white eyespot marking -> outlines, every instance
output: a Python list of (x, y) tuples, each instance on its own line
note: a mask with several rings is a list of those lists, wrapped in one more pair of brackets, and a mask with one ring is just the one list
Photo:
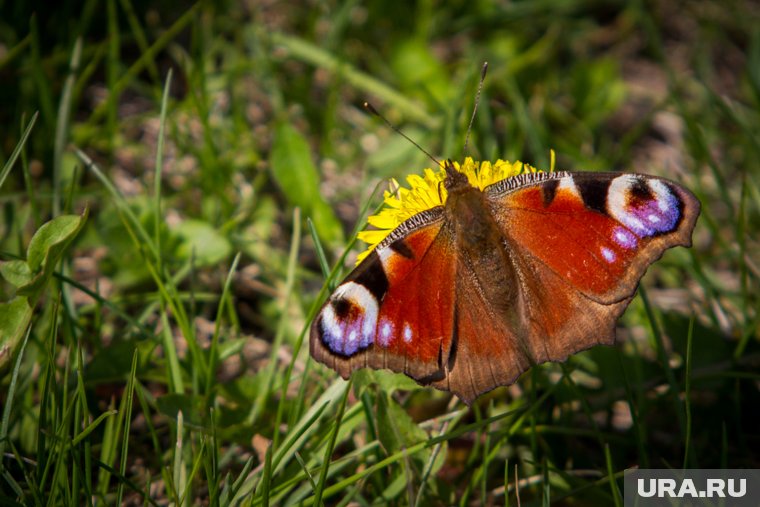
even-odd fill
[(341, 285), (335, 292), (333, 298), (340, 298), (348, 300), (355, 304), (363, 315), (363, 323), (361, 330), (364, 337), (372, 336), (375, 330), (378, 313), (378, 303), (375, 297), (371, 294), (367, 288), (354, 282), (348, 282)]
[(412, 340), (413, 334), (411, 329), (408, 323), (405, 322), (404, 325), (403, 334), (403, 338), (406, 343), (410, 343)]
[(630, 229), (640, 236), (646, 236), (647, 227), (642, 221), (635, 217), (631, 215), (625, 215), (623, 220), (619, 220)]
[(338, 287), (321, 312), (321, 320), (322, 340), (332, 352), (346, 356), (350, 356), (374, 343), (374, 338), (378, 315), (379, 307), (377, 300), (364, 285), (353, 282), (346, 282)]
[(568, 176), (566, 177), (560, 178), (559, 183), (557, 187), (557, 191), (563, 190), (567, 191), (577, 198), (581, 199), (581, 196), (572, 176)]
[(676, 227), (680, 218), (679, 201), (672, 191), (663, 181), (655, 179), (649, 179), (636, 175), (624, 174), (613, 179), (608, 189), (607, 202), (607, 210), (610, 215), (639, 237), (647, 237), (673, 231)]
[(633, 231), (638, 234), (645, 228), (644, 224), (630, 213), (628, 209), (628, 197), (630, 192), (630, 188), (637, 182), (637, 178), (632, 175), (624, 174), (613, 179), (608, 188), (607, 201), (607, 212), (614, 218)]
[(338, 323), (334, 310), (331, 305), (327, 304), (322, 311), (322, 326), (325, 331), (325, 336), (329, 335), (334, 339), (340, 341), (343, 337), (344, 328)]
[(632, 232), (627, 229), (623, 227), (616, 227), (614, 233), (614, 239), (616, 243), (624, 248), (631, 249), (637, 247), (637, 238)]
[(601, 253), (604, 258), (608, 263), (612, 263), (616, 261), (616, 256), (614, 252), (610, 249), (606, 247), (601, 247)]
[(393, 325), (388, 321), (384, 319), (380, 326), (380, 333), (378, 338), (378, 342), (380, 346), (387, 347), (392, 339), (393, 331)]
[(661, 213), (667, 214), (672, 212), (674, 198), (670, 189), (660, 180), (648, 180), (649, 189), (655, 194), (657, 205)]
[(388, 265), (388, 261), (395, 255), (396, 255), (394, 251), (388, 246), (376, 250), (381, 262), (384, 269), (387, 269)]

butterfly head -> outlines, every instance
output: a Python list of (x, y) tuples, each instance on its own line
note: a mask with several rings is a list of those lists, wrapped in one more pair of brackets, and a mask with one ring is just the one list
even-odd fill
[(449, 193), (453, 193), (464, 189), (471, 188), (468, 177), (464, 172), (457, 170), (452, 160), (448, 159), (442, 164), (446, 174), (444, 182), (444, 186)]

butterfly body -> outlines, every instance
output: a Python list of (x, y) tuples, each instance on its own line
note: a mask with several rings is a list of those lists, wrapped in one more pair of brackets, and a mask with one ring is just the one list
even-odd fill
[(312, 324), (309, 347), (314, 358), (338, 371), (345, 378), (358, 367), (385, 368), (404, 373), (421, 383), (452, 391), (468, 404), (485, 391), (514, 382), (521, 373), (536, 363), (564, 360), (568, 355), (593, 346), (614, 343), (616, 320), (628, 305), (646, 268), (670, 246), (689, 246), (700, 203), (688, 190), (668, 180), (640, 175), (612, 173), (524, 173), (478, 189), (448, 161), (443, 185), (447, 196), (444, 204), (416, 214), (394, 229), (351, 274), (337, 287)]

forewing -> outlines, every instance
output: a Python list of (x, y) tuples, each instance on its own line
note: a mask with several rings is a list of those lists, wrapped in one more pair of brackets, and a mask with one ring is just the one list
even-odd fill
[(310, 349), (314, 358), (339, 372), (345, 379), (355, 369), (364, 367), (385, 368), (406, 374), (423, 383), (429, 383), (443, 377), (442, 365), (448, 353), (453, 317), (454, 270), (452, 266), (454, 255), (441, 208), (435, 208), (414, 217), (395, 230), (341, 283), (325, 304), (311, 326)]
[(631, 297), (648, 266), (660, 257), (666, 249), (677, 245), (690, 246), (692, 233), (700, 208), (698, 200), (686, 189), (668, 180), (637, 174), (593, 173), (535, 173), (507, 179), (486, 189), (492, 212), (515, 258), (530, 257), (537, 270), (549, 269), (574, 290), (601, 304), (613, 304)]

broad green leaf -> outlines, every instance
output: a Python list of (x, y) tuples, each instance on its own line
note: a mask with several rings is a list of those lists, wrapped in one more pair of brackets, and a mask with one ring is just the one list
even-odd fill
[(317, 170), (312, 160), (308, 144), (298, 131), (284, 121), (277, 123), (271, 158), (271, 166), (272, 176), (292, 205), (300, 207), (303, 212), (303, 216), (311, 217), (321, 238), (329, 243), (334, 244), (343, 241), (342, 227), (329, 205), (323, 199), (319, 191), (319, 178)]
[[(398, 403), (385, 393), (379, 392), (377, 399), (377, 424), (378, 438), (387, 452), (391, 454), (428, 439), (427, 433), (416, 424), (409, 415)], [(417, 454), (414, 458), (420, 466), (424, 466), (430, 454), (429, 450)]]
[(609, 58), (580, 63), (574, 67), (573, 76), (574, 91), (573, 95), (576, 99), (576, 112), (587, 127), (593, 127), (617, 111), (625, 98), (625, 85), (622, 79), (618, 61)]
[(391, 63), (396, 77), (402, 84), (402, 89), (414, 91), (419, 90), (419, 94), (431, 95), (440, 104), (446, 104), (451, 98), (452, 81), (446, 69), (434, 55), (428, 42), (420, 38), (409, 38), (395, 48)]
[(391, 500), (398, 499), (408, 489), (409, 479), (409, 475), (404, 473), (398, 473), (393, 480), (385, 487), (380, 496), (384, 502), (390, 503)]
[(419, 384), (405, 375), (384, 370), (375, 370), (364, 368), (353, 373), (354, 387), (358, 397), (362, 389), (370, 385), (377, 385), (377, 391), (386, 393), (390, 396), (397, 390), (413, 391), (419, 389)]
[[(108, 254), (103, 263), (102, 267), (103, 273), (111, 278), (116, 286), (123, 288), (135, 286), (150, 280), (151, 276), (143, 256), (138, 253), (133, 237), (125, 232), (125, 212), (119, 209), (121, 205), (105, 207), (98, 212), (95, 228), (100, 241), (108, 247)], [(137, 196), (130, 199), (128, 206), (131, 212), (152, 237), (155, 233), (152, 204), (146, 196)], [(172, 252), (176, 249), (177, 237), (171, 233), (165, 223), (161, 223), (163, 239), (162, 248), (166, 251)]]
[(415, 391), (420, 389), (420, 384), (411, 378), (401, 373), (396, 373), (385, 370), (376, 370), (374, 373), (375, 381), (378, 385), (379, 389), (389, 394), (397, 390), (408, 391)]
[(0, 372), (4, 371), (6, 367), (10, 364), (20, 343), (21, 343), (32, 316), (32, 309), (26, 297), (17, 296), (9, 302), (5, 303), (0, 303)]
[(27, 262), (17, 260), (1, 263), (0, 272), (7, 281), (17, 287), (17, 296), (9, 302), (0, 304), (0, 371), (6, 366), (14, 355), (31, 320), (34, 305), (52, 274), (53, 270), (68, 246), (86, 221), (87, 211), (81, 216), (67, 215), (58, 217), (40, 227), (32, 238), (27, 251)]
[(86, 211), (84, 215), (80, 216), (76, 215), (63, 215), (55, 218), (41, 226), (34, 235), (31, 240), (27, 250), (27, 262), (31, 271), (36, 272), (45, 265), (49, 255), (58, 253), (63, 251), (79, 230), (83, 224), (86, 217)]
[(55, 218), (40, 227), (31, 239), (27, 252), (27, 263), (33, 276), (27, 283), (18, 287), (18, 294), (28, 296), (33, 304), (46, 284), (55, 268), (68, 246), (86, 222), (88, 211), (86, 210), (81, 216), (75, 215), (63, 215)]
[(229, 339), (219, 344), (219, 360), (222, 361), (234, 355), (239, 354), (243, 350), (245, 346), (249, 341), (247, 338), (240, 338), (238, 339)]
[(16, 287), (24, 286), (30, 282), (32, 278), (32, 274), (27, 263), (21, 260), (14, 260), (0, 263), (0, 274), (11, 284)]
[(187, 259), (192, 255), (199, 266), (215, 265), (230, 255), (232, 248), (228, 240), (207, 222), (199, 220), (184, 220), (175, 231), (181, 242), (177, 250), (177, 254), (180, 258)]

